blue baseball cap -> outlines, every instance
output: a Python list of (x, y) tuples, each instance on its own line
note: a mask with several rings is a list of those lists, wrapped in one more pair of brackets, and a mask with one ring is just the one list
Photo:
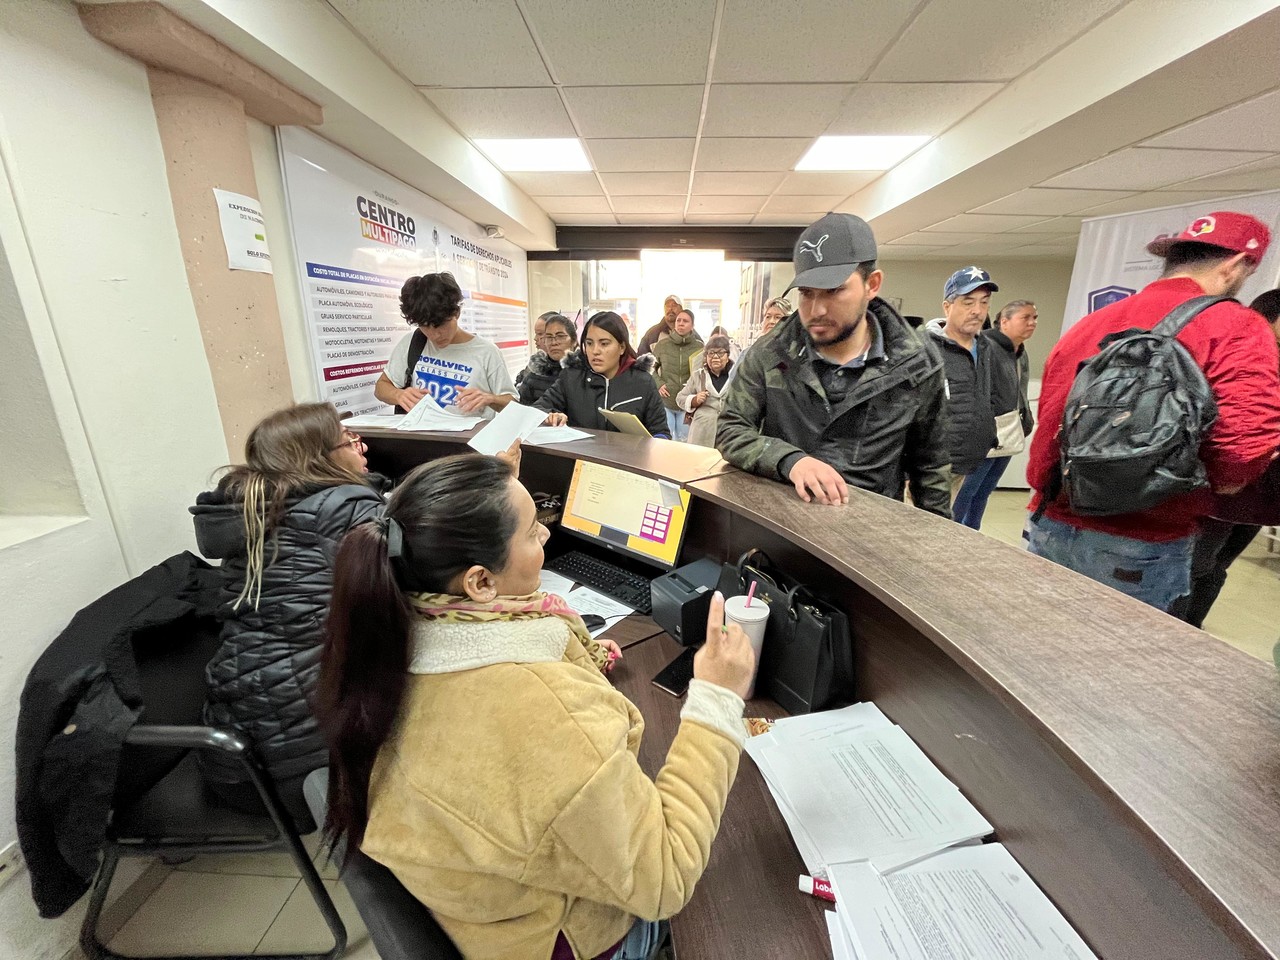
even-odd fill
[(959, 270), (949, 277), (944, 286), (944, 300), (949, 301), (955, 298), (969, 293), (981, 287), (987, 287), (994, 292), (998, 291), (999, 287), (991, 278), (988, 272), (979, 266), (970, 266)]

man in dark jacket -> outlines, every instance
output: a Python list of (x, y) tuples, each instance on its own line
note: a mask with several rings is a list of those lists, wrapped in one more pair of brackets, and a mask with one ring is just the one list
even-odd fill
[(915, 506), (950, 518), (943, 365), (937, 349), (877, 295), (884, 277), (875, 267), (877, 248), (871, 229), (860, 217), (830, 213), (804, 230), (792, 253), (801, 300), (798, 311), (757, 341), (741, 361), (724, 399), (717, 432), (717, 446), (726, 460), (742, 469), (792, 483), (803, 500), (830, 504), (847, 503), (849, 485), (900, 500), (908, 482)]
[(683, 304), (675, 295), (669, 295), (664, 302), (664, 317), (644, 333), (636, 350), (637, 354), (642, 356), (650, 354), (655, 343), (663, 336), (669, 333), (673, 326), (677, 315)]

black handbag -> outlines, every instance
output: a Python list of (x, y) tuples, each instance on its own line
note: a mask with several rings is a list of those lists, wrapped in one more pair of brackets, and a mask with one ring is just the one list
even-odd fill
[(754, 597), (770, 606), (756, 689), (795, 715), (846, 705), (856, 700), (851, 634), (847, 616), (841, 610), (817, 596), (797, 580), (777, 569), (762, 550), (749, 550), (734, 564), (723, 564), (717, 588), (726, 598), (747, 593), (753, 581), (757, 584)]

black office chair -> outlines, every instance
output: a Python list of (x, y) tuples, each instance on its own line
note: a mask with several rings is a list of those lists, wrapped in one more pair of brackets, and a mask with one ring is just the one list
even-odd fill
[[(358, 850), (348, 852), (341, 840), (331, 854), (341, 868), (341, 879), (362, 917), (381, 960), (462, 960), (462, 956), (425, 906), (403, 887), (391, 871)], [(327, 768), (314, 771), (305, 779), (303, 787), (304, 797), (317, 823), (324, 824), (327, 810), (328, 772)]]
[[(201, 725), (202, 707), (206, 697), (205, 668), (218, 644), (217, 624), (206, 620), (188, 642), (174, 643), (172, 635), (137, 635), (134, 645), (144, 706), (142, 720), (127, 734), (110, 824), (81, 937), (81, 947), (89, 960), (133, 960), (111, 951), (98, 939), (97, 926), (119, 859), (128, 856), (186, 858), (200, 854), (239, 853), (283, 849), (289, 852), (334, 939), (334, 947), (326, 953), (276, 955), (277, 960), (337, 960), (346, 950), (347, 932), (279, 797), (274, 782), (247, 743), (234, 732)], [(200, 750), (220, 750), (236, 758), (261, 797), (264, 813), (246, 813), (226, 805), (205, 786), (196, 759)], [(218, 955), (219, 960), (258, 960), (249, 956)]]

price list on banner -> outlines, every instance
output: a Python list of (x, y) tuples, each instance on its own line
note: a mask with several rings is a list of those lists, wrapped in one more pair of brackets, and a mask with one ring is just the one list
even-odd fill
[(530, 355), (526, 259), (523, 250), (506, 241), (488, 239), (479, 225), (306, 130), (282, 127), (279, 136), (293, 238), (319, 395), (343, 412), (357, 414), (386, 412), (387, 407), (375, 398), (372, 390), (395, 345), (411, 329), (400, 314), (399, 293), (406, 278), (424, 273), (450, 271), (465, 293), (459, 325), (465, 330), (496, 343), (513, 375), (525, 366)]

